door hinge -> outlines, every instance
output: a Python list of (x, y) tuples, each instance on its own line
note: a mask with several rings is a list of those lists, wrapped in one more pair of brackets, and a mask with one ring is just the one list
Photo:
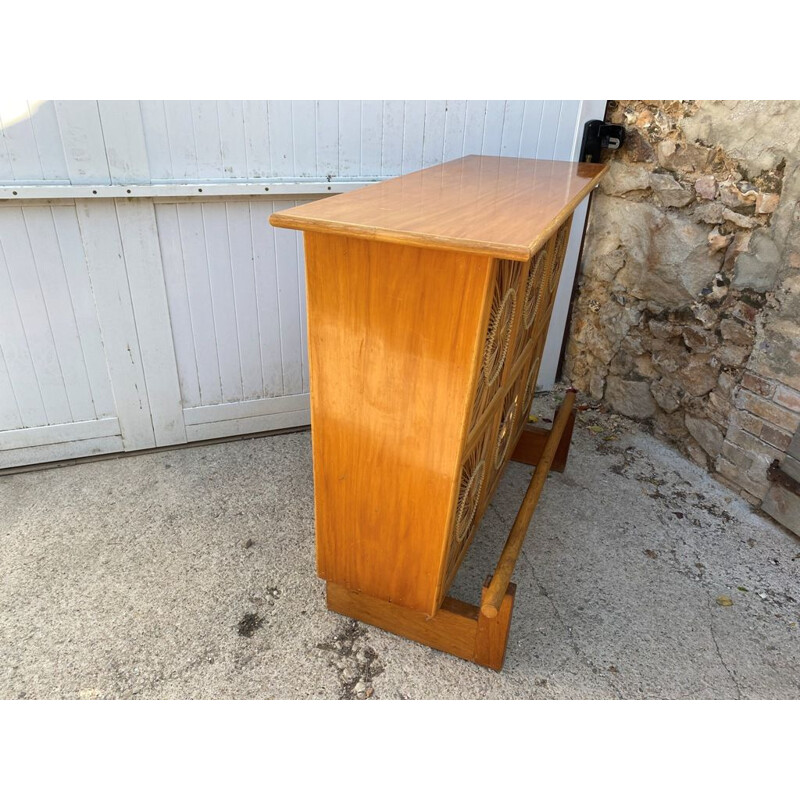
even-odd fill
[(601, 149), (618, 150), (625, 141), (625, 130), (623, 126), (605, 123), (601, 120), (589, 120), (585, 124), (580, 156), (580, 162), (600, 162)]

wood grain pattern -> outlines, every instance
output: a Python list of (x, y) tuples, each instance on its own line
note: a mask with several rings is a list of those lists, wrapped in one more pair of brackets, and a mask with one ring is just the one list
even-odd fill
[[(592, 188), (604, 170), (556, 162), (471, 157), (339, 197), (272, 214), (272, 224), (304, 230), (305, 239), (312, 434), (318, 574), (328, 582), (328, 608), (495, 669), (502, 668), (514, 598), (509, 579), (527, 523), (567, 421), (562, 410), (545, 446), (535, 434), (523, 436), (575, 205)], [(503, 472), (522, 436), (526, 455), (535, 449), (540, 464), (496, 575), (483, 594), (483, 613), (445, 597)], [(383, 108), (392, 124), (400, 124), (401, 105)], [(475, 107), (464, 109), (476, 125)]]
[[(490, 617), (482, 612), (478, 615), (475, 645), (474, 661), (497, 671), (502, 669), (505, 657), (516, 590), (516, 584), (509, 582), (506, 593), (502, 599), (496, 616)], [(488, 577), (482, 589), (481, 601), (482, 606), (487, 594), (490, 581)]]
[(318, 571), (321, 577), (432, 615), (437, 609), (438, 593), (454, 510), (461, 451), (475, 377), (473, 367), (482, 344), (482, 323), (491, 260), (478, 255), (439, 252), (322, 233), (306, 233), (309, 344)]
[(431, 617), (422, 612), (410, 609), (328, 582), (327, 587), (327, 607), (331, 610), (362, 621), (380, 628), (471, 661), (474, 655), (478, 612), (477, 607), (454, 600), (444, 604), (435, 616)]
[(511, 583), (500, 607), (500, 613), (492, 619), (480, 613), (477, 607), (450, 597), (445, 598), (436, 614), (431, 616), (328, 582), (327, 587), (327, 605), (328, 609), (461, 658), (499, 671), (503, 666), (510, 625), (516, 586)]
[[(526, 425), (523, 429), (521, 435), (511, 456), (511, 460), (535, 466), (541, 459), (550, 431), (550, 429), (533, 425)], [(573, 411), (566, 426), (550, 467), (550, 471), (557, 472), (563, 472), (567, 462), (576, 413)]]
[(463, 158), (338, 196), (325, 199), (272, 215), (270, 222), (276, 226), (312, 231), (333, 232), (371, 240), (478, 253), (522, 261), (528, 261), (539, 248), (569, 217), (576, 206), (596, 185), (607, 169), (606, 165), (482, 156), (468, 156)]

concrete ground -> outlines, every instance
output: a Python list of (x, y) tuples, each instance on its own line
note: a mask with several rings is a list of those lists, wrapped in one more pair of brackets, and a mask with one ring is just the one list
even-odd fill
[[(800, 542), (634, 423), (588, 409), (581, 414), (567, 471), (549, 478), (514, 576), (518, 589), (505, 668), (499, 674), (325, 611), (323, 583), (315, 577), (310, 439), (308, 432), (217, 444), (0, 477), (0, 698), (15, 698), (787, 698), (800, 698), (799, 596)], [(497, 558), (529, 479), (529, 467), (511, 464), (450, 594), (477, 603), (479, 586)]]

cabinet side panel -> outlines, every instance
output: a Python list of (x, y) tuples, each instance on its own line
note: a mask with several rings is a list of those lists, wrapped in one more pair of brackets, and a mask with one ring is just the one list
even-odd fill
[(468, 407), (471, 401), (477, 335), (482, 319), (490, 260), (483, 256), (383, 243), (330, 234), (306, 233), (307, 285), (312, 430), (318, 574), (325, 579), (426, 613), (434, 614)]

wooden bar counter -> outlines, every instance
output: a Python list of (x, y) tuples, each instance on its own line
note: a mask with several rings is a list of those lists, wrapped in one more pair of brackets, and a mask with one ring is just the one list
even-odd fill
[[(553, 436), (554, 465), (564, 461), (570, 433), (526, 430), (526, 422), (575, 207), (595, 187), (606, 168), (602, 165), (472, 156), (271, 215), (272, 225), (304, 230), (318, 575), (327, 581), (328, 608), (496, 669), (502, 667), (515, 586), (500, 586), (501, 602), (486, 611), (445, 596), (507, 463), (517, 448), (520, 461), (536, 462)], [(572, 424), (565, 413), (564, 432)]]

